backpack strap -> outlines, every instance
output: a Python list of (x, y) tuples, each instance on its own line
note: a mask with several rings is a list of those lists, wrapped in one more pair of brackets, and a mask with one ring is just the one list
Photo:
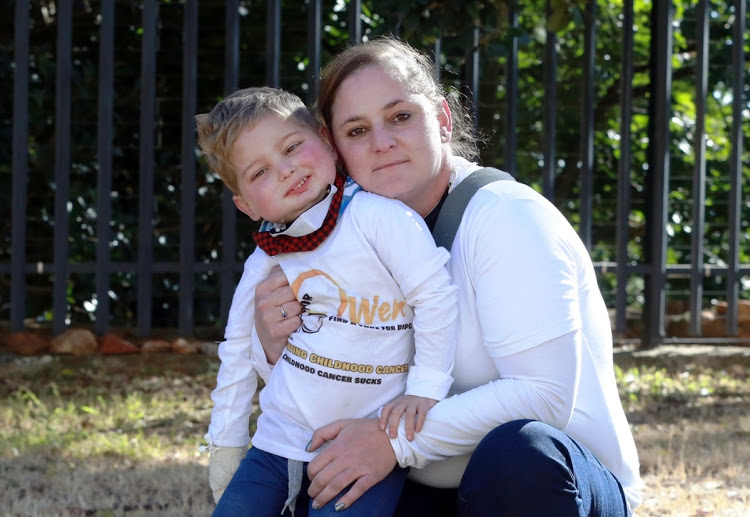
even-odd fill
[(437, 245), (445, 248), (450, 251), (456, 233), (467, 205), (477, 190), (490, 183), (502, 180), (516, 181), (509, 173), (492, 168), (484, 167), (472, 173), (457, 185), (455, 189), (448, 195), (439, 213), (433, 232), (433, 236)]

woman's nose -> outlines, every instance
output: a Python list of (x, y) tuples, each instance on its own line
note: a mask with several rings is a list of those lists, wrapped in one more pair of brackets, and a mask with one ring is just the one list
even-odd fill
[(372, 129), (373, 144), (375, 151), (381, 152), (385, 151), (393, 147), (396, 143), (395, 139), (389, 130), (385, 127), (376, 127)]

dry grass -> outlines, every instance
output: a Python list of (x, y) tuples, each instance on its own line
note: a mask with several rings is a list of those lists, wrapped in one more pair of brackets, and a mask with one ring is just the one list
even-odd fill
[[(203, 356), (136, 356), (132, 357), (77, 359), (68, 358), (24, 359), (13, 358), (0, 366), (0, 516), (155, 516), (209, 516), (213, 506), (206, 478), (207, 458), (196, 452), (211, 413), (209, 395), (215, 381), (216, 362)], [(739, 367), (732, 372), (696, 371), (671, 374), (652, 368), (620, 372), (619, 383), (639, 448), (646, 489), (638, 516), (750, 516), (750, 383), (746, 367)]]

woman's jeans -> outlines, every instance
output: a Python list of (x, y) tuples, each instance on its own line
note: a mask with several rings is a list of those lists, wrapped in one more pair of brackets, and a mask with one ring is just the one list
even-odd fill
[(442, 490), (407, 482), (396, 515), (400, 517), (456, 517), (512, 516), (517, 517), (627, 517), (629, 512), (624, 494), (619, 482), (599, 461), (592, 453), (561, 431), (541, 422), (529, 420), (518, 420), (501, 425), (489, 433), (480, 443), (471, 458), (458, 489)]
[[(222, 517), (231, 516), (276, 517), (280, 515), (288, 495), (288, 459), (256, 449), (252, 447), (241, 463), (214, 511), (213, 517)], [(306, 493), (310, 483), (307, 477), (307, 463), (303, 471), (303, 482), (297, 499), (294, 517), (307, 517), (346, 516), (352, 517), (369, 516), (392, 516), (406, 480), (407, 469), (396, 468), (382, 481), (368, 490), (365, 494), (349, 507), (337, 512), (334, 507), (341, 494), (320, 509), (314, 510), (311, 506), (312, 501)], [(291, 512), (287, 509), (282, 515), (291, 516)]]

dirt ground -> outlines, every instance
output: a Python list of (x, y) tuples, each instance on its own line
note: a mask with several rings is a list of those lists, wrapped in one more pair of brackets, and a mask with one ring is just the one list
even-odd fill
[[(25, 389), (23, 383), (42, 393), (45, 385), (61, 383), (61, 371), (69, 378), (86, 378), (87, 385), (100, 383), (101, 396), (147, 390), (148, 397), (181, 399), (196, 407), (194, 414), (164, 415), (147, 421), (136, 432), (125, 430), (135, 448), (144, 448), (136, 454), (79, 452), (77, 456), (59, 453), (60, 448), (30, 444), (22, 449), (3, 442), (0, 430), (0, 516), (100, 516), (209, 515), (213, 507), (207, 480), (207, 457), (196, 452), (209, 417), (210, 403), (207, 399), (215, 379), (216, 359), (201, 356), (166, 355), (80, 359), (67, 358), (46, 362), (5, 357), (0, 363), (0, 392), (5, 397)], [(750, 367), (730, 361), (737, 381), (720, 394), (694, 397), (679, 393), (662, 393), (625, 403), (638, 447), (646, 489), (637, 516), (750, 516)], [(693, 367), (689, 361), (684, 364), (670, 364), (670, 375), (677, 379)], [(166, 438), (152, 452), (147, 437), (152, 434)], [(640, 360), (631, 356), (620, 362), (632, 367)], [(113, 439), (110, 430), (98, 430), (98, 434)], [(84, 419), (78, 426), (88, 425)]]

